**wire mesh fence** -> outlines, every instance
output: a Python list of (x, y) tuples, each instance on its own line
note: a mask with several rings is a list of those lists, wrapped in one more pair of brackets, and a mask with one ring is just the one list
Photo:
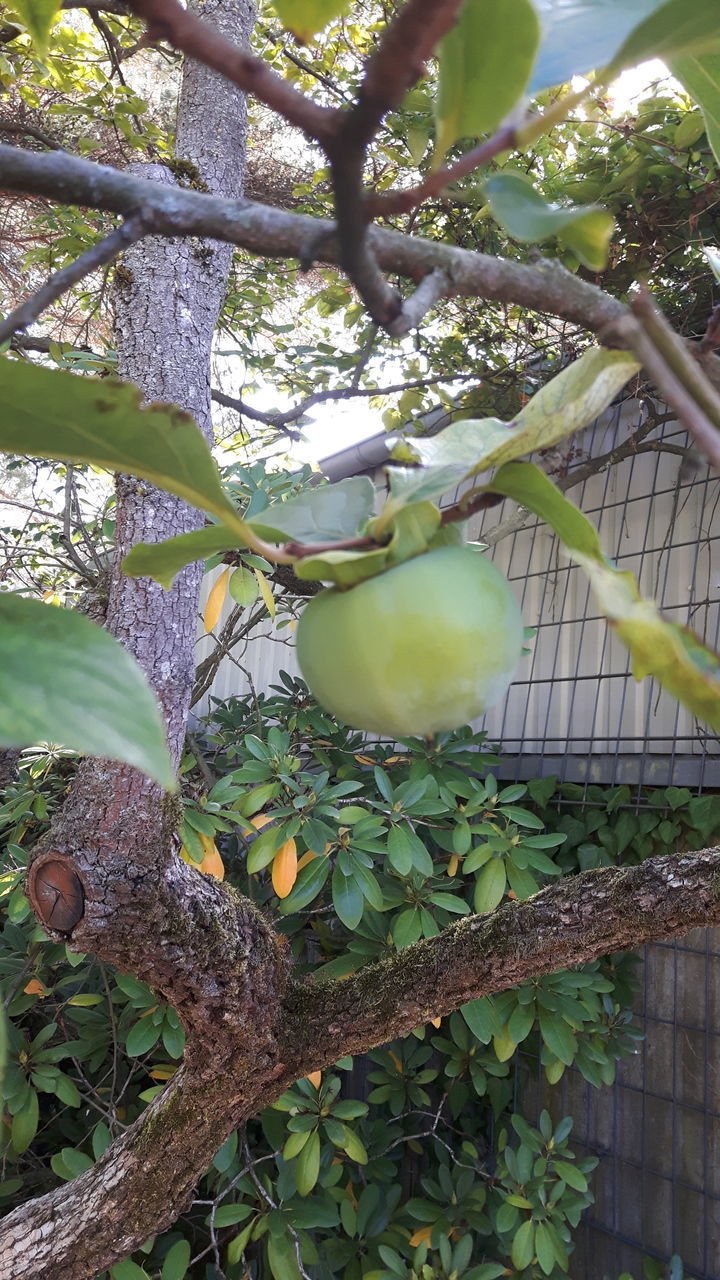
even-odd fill
[[(523, 1104), (529, 1115), (547, 1107), (554, 1119), (572, 1114), (577, 1150), (601, 1159), (594, 1178), (595, 1205), (582, 1223), (573, 1260), (573, 1280), (614, 1280), (623, 1271), (641, 1280), (644, 1258), (682, 1257), (686, 1272), (697, 1280), (720, 1279), (720, 930), (696, 930), (682, 939), (650, 946), (642, 952), (636, 1014), (644, 1035), (638, 1054), (621, 1062), (614, 1086), (597, 1091), (575, 1070), (568, 1071), (560, 1087), (547, 1088), (540, 1077)], [(552, 775), (584, 786), (571, 803), (583, 805), (590, 784), (629, 784), (629, 808), (636, 813), (651, 804), (647, 788), (687, 786), (697, 793), (720, 789), (720, 742), (650, 681), (634, 684), (627, 655), (598, 614), (580, 569), (565, 561), (553, 536), (533, 517), (522, 522), (504, 506), (498, 530), (497, 509), (483, 514), (473, 534), (494, 544), (490, 553), (516, 587), (527, 624), (538, 627), (533, 651), (504, 705), (484, 719), (490, 738), (502, 743), (503, 775), (519, 780)], [(720, 531), (720, 487), (705, 467), (694, 466), (685, 435), (673, 421), (649, 422), (647, 408), (632, 401), (614, 408), (578, 438), (572, 454), (556, 459), (561, 478), (586, 477), (567, 494), (598, 527), (605, 551), (620, 567), (634, 570), (644, 594), (655, 597), (669, 618), (691, 626), (715, 649), (720, 625), (720, 567), (716, 557)], [(587, 460), (609, 455), (635, 436), (638, 446), (616, 465), (588, 475)]]

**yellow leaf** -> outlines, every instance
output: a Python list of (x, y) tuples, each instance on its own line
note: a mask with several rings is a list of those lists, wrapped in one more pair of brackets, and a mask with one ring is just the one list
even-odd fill
[(281, 899), (287, 897), (296, 881), (298, 872), (298, 863), (295, 839), (290, 838), (281, 846), (275, 855), (272, 866), (272, 881), (276, 894)]
[(260, 830), (272, 820), (272, 815), (264, 813), (260, 813), (250, 819), (251, 824), (256, 830)]
[(457, 872), (459, 864), (459, 857), (456, 855), (451, 855), (446, 872), (449, 877), (454, 877)]
[(393, 1051), (389, 1051), (389, 1056), (399, 1075), (403, 1075), (403, 1066), (401, 1061), (398, 1057)]
[(442, 1020), (441, 1016), (436, 1018), (430, 1019), (431, 1024), (436, 1028), (440, 1028)]
[(308, 1074), (305, 1078), (318, 1090), (320, 1087), (322, 1080), (322, 1074), (321, 1069)]
[(212, 838), (201, 833), (198, 833), (205, 855), (202, 862), (198, 865), (198, 869), (203, 873), (212, 875), (223, 881), (225, 874), (225, 869), (222, 859)]
[(35, 994), (42, 998), (49, 994), (49, 990), (39, 979), (35, 978), (29, 981), (23, 990), (25, 994)]
[(275, 619), (276, 608), (272, 590), (264, 574), (261, 570), (254, 568), (253, 571), (256, 577), (261, 594), (272, 619)]
[(178, 1067), (167, 1065), (169, 1066), (159, 1066), (150, 1072), (151, 1079), (152, 1078), (159, 1081), (165, 1081), (170, 1079), (175, 1073)]
[(211, 588), (206, 605), (203, 620), (206, 633), (211, 633), (215, 628), (220, 618), (227, 591), (230, 574), (230, 569), (226, 568), (219, 576)]
[(430, 1245), (432, 1228), (429, 1224), (416, 1230), (410, 1238), (409, 1242), (410, 1246), (414, 1248), (423, 1243)]
[(371, 766), (375, 764), (375, 761), (371, 758), (363, 755), (355, 754), (354, 757), (359, 763), (365, 764)]
[(301, 856), (297, 863), (297, 874), (311, 861), (319, 856), (312, 851), (309, 850)]

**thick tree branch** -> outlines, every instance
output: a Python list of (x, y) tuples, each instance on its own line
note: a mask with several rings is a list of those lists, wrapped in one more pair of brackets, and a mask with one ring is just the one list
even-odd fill
[(291, 986), (285, 1001), (286, 1036), (302, 1027), (302, 1073), (336, 1061), (341, 1055), (362, 1053), (394, 1036), (402, 1036), (432, 1017), (445, 1016), (468, 1001), (514, 986), (536, 976), (592, 961), (606, 954), (685, 933), (695, 927), (720, 923), (720, 849), (654, 857), (639, 866), (593, 870), (556, 882), (524, 902), (507, 902), (488, 915), (468, 917), (442, 931), (437, 937), (416, 943), (342, 981)]
[[(468, 917), (431, 939), (419, 942), (366, 967), (346, 981), (291, 983), (274, 1022), (268, 980), (268, 952), (247, 970), (248, 1002), (244, 1011), (233, 1009), (199, 1046), (197, 1058), (181, 1070), (141, 1117), (110, 1147), (96, 1165), (74, 1181), (12, 1212), (0, 1224), (0, 1274), (19, 1280), (87, 1280), (169, 1225), (189, 1202), (193, 1187), (230, 1131), (275, 1099), (300, 1075), (331, 1064), (344, 1054), (363, 1052), (463, 1004), (565, 966), (587, 963), (607, 953), (684, 933), (697, 926), (720, 923), (720, 849), (651, 858), (638, 867), (595, 870), (557, 882), (524, 902), (508, 902), (489, 915)], [(243, 939), (243, 949), (252, 943), (254, 910), (239, 903), (252, 932)], [(105, 1229), (109, 1220), (119, 1224), (115, 1236)], [(220, 1032), (220, 1061), (215, 1050)]]
[[(151, 181), (63, 153), (40, 154), (0, 145), (0, 188), (127, 215), (138, 209), (152, 211), (154, 232), (170, 236), (208, 236), (268, 257), (305, 259), (307, 255), (326, 263), (338, 262), (333, 222), (246, 201), (230, 200)], [(627, 313), (624, 305), (554, 262), (526, 265), (392, 231), (372, 227), (368, 237), (379, 267), (415, 282), (436, 268), (448, 274), (455, 295), (516, 303), (537, 311), (552, 314), (604, 336), (605, 341), (623, 341), (616, 326)]]

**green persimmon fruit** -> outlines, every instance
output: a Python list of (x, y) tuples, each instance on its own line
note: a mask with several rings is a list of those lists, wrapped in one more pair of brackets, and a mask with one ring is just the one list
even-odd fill
[(355, 728), (388, 736), (424, 735), (462, 725), (498, 702), (506, 693), (522, 652), (524, 636), (520, 607), (506, 579), (492, 563), (468, 547), (445, 547), (429, 550), (347, 590), (326, 589), (312, 599), (301, 616), (297, 631), (297, 650), (301, 671), (317, 701), (338, 719)]

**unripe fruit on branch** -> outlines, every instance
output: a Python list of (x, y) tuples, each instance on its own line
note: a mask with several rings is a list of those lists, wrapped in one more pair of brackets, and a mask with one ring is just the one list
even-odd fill
[(366, 731), (390, 736), (423, 735), (457, 727), (481, 714), (505, 696), (523, 649), (524, 633), (519, 605), (506, 579), (492, 563), (468, 547), (447, 546), (421, 554), (347, 590), (327, 589), (312, 599), (303, 612), (297, 630), (298, 661), (303, 675), (318, 702), (344, 723)]

